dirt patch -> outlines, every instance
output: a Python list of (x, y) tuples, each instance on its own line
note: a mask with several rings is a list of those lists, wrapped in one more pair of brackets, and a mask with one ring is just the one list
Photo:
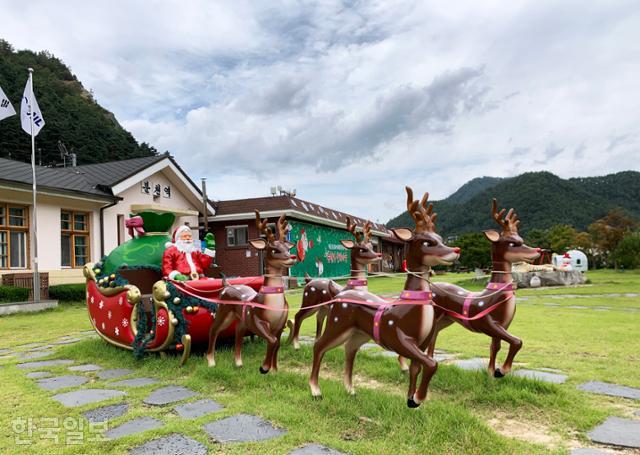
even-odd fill
[(496, 411), (493, 418), (489, 419), (487, 423), (496, 432), (503, 436), (543, 445), (552, 448), (562, 447), (564, 445), (561, 436), (551, 433), (548, 427), (539, 423), (519, 420), (501, 411)]

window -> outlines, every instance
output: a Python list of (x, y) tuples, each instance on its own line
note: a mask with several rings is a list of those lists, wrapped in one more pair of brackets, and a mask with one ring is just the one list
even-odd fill
[(83, 267), (90, 259), (90, 250), (89, 245), (90, 243), (89, 214), (83, 212), (61, 211), (61, 265), (64, 267)]
[(227, 246), (242, 246), (247, 244), (248, 236), (248, 226), (231, 226), (227, 228)]
[(16, 206), (0, 203), (0, 269), (18, 268), (27, 268), (28, 236), (28, 211), (27, 207), (21, 206)]

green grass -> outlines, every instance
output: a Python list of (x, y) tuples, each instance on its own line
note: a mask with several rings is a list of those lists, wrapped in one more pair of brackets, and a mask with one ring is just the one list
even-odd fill
[[(341, 382), (343, 351), (337, 348), (326, 355), (321, 375), (322, 401), (311, 400), (307, 382), (312, 353), (307, 345), (297, 352), (287, 345), (281, 349), (280, 372), (263, 376), (256, 372), (265, 352), (262, 341), (247, 342), (243, 351), (245, 368), (235, 369), (229, 347), (219, 349), (216, 368), (208, 368), (202, 354), (194, 355), (183, 369), (178, 367), (178, 358), (151, 356), (135, 361), (131, 353), (108, 345), (99, 339), (87, 339), (77, 344), (59, 347), (54, 357), (73, 357), (77, 363), (97, 363), (105, 367), (135, 367), (137, 376), (155, 376), (165, 384), (182, 384), (225, 405), (224, 411), (194, 420), (179, 419), (167, 408), (148, 407), (141, 402), (157, 385), (130, 389), (126, 400), (132, 405), (128, 414), (110, 423), (110, 427), (140, 415), (154, 416), (166, 423), (163, 428), (118, 440), (74, 446), (57, 445), (34, 436), (32, 447), (15, 447), (11, 421), (17, 418), (77, 417), (95, 405), (66, 409), (49, 398), (53, 393), (39, 389), (32, 380), (25, 380), (25, 371), (16, 368), (14, 358), (0, 359), (0, 398), (5, 412), (0, 413), (0, 453), (126, 453), (127, 449), (155, 436), (180, 432), (200, 441), (216, 453), (282, 454), (308, 442), (317, 442), (352, 454), (389, 453), (562, 453), (569, 441), (586, 441), (584, 434), (609, 415), (626, 415), (631, 404), (624, 400), (591, 395), (575, 390), (575, 385), (586, 380), (602, 380), (640, 387), (637, 368), (640, 345), (635, 335), (640, 324), (640, 313), (624, 311), (620, 307), (640, 307), (640, 297), (613, 298), (599, 295), (614, 293), (613, 281), (630, 293), (640, 292), (640, 274), (627, 272), (622, 275), (606, 271), (590, 273), (591, 286), (571, 289), (571, 294), (590, 294), (584, 299), (549, 299), (547, 291), (517, 291), (530, 298), (519, 306), (511, 331), (524, 340), (524, 347), (515, 360), (533, 368), (542, 367), (559, 368), (569, 375), (569, 383), (559, 386), (513, 377), (496, 380), (481, 372), (468, 372), (441, 364), (432, 382), (429, 400), (415, 411), (405, 407), (407, 377), (399, 371), (395, 360), (362, 351), (355, 362), (357, 396), (347, 396)], [(43, 313), (0, 318), (0, 348), (38, 341), (52, 341), (62, 336), (91, 328), (84, 305), (72, 305)], [(288, 430), (286, 436), (257, 444), (221, 445), (213, 443), (201, 429), (206, 422), (238, 413), (249, 413), (261, 416)], [(489, 338), (469, 332), (456, 325), (442, 332), (437, 347), (467, 357), (488, 355)], [(542, 428), (558, 441), (549, 447), (500, 435), (487, 422), (494, 418), (515, 420), (519, 427)], [(398, 278), (371, 279), (370, 290), (381, 294), (398, 292), (404, 280)], [(565, 305), (613, 306), (608, 312), (542, 306), (547, 301)], [(459, 281), (469, 279), (469, 274), (438, 276), (436, 280)], [(315, 329), (315, 318), (308, 318), (302, 332), (312, 334)], [(90, 387), (108, 387), (109, 381), (101, 381), (91, 374)], [(300, 305), (300, 291), (288, 296), (292, 307)], [(65, 367), (50, 368), (57, 373), (68, 373)]]

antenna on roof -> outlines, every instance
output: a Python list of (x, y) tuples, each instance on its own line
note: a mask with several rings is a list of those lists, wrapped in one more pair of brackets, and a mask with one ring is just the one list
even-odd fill
[(276, 196), (277, 192), (277, 191), (276, 187), (271, 186), (273, 187), (270, 188), (270, 192), (272, 196)]
[(58, 140), (57, 145), (57, 147), (60, 152), (61, 159), (63, 160), (63, 167), (66, 167), (66, 157), (70, 156), (70, 154), (67, 149), (65, 145), (60, 141), (62, 140)]

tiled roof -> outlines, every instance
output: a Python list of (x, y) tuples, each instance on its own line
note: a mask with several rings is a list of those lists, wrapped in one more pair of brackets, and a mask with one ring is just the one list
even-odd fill
[[(292, 210), (324, 219), (333, 223), (337, 222), (346, 226), (346, 218), (348, 215), (355, 224), (361, 228), (367, 220), (356, 216), (332, 209), (313, 203), (293, 197), (285, 196), (266, 197), (234, 200), (221, 201), (217, 202), (217, 210), (216, 215), (210, 219), (214, 222), (218, 216), (238, 214), (251, 213), (256, 209), (262, 212)], [(391, 231), (386, 228), (384, 224), (380, 223), (372, 223), (372, 229), (376, 231), (391, 234)]]
[(168, 157), (167, 153), (162, 155), (138, 158), (95, 164), (77, 166), (75, 169), (84, 174), (87, 180), (93, 183), (111, 187), (146, 168)]

